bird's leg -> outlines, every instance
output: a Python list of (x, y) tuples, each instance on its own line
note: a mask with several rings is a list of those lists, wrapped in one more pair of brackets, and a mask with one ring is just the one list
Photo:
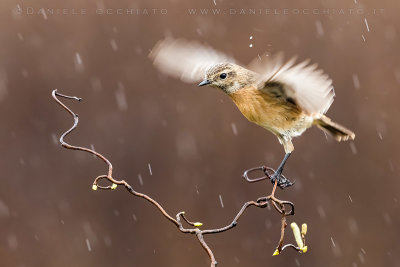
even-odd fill
[(284, 167), (287, 160), (291, 154), (291, 152), (287, 152), (289, 153), (286, 153), (283, 159), (278, 168), (272, 176), (271, 179), (272, 184), (273, 182), (274, 184), (277, 179), (277, 185), (282, 189), (290, 186), (294, 184), (289, 180), (283, 176), (281, 176)]
[(283, 171), (284, 166), (286, 163), (286, 162), (291, 154), (292, 153), (286, 153), (283, 160), (282, 161), (279, 166), (275, 173), (276, 174), (279, 176)]

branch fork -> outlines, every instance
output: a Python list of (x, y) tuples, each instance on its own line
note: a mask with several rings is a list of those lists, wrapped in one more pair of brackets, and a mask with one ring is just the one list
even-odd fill
[[(243, 205), (230, 224), (220, 228), (214, 229), (199, 229), (203, 224), (200, 222), (193, 222), (188, 219), (184, 211), (178, 213), (175, 218), (168, 214), (164, 208), (155, 200), (148, 195), (135, 191), (129, 183), (124, 180), (120, 180), (114, 179), (112, 175), (113, 169), (111, 162), (103, 155), (89, 148), (72, 145), (64, 141), (65, 137), (78, 127), (79, 119), (78, 115), (65, 105), (59, 98), (71, 99), (81, 101), (81, 98), (74, 96), (69, 96), (59, 93), (56, 89), (52, 91), (52, 96), (56, 102), (72, 116), (74, 121), (73, 126), (62, 134), (59, 140), (62, 146), (67, 149), (83, 151), (94, 155), (98, 158), (105, 162), (108, 167), (108, 171), (107, 175), (101, 175), (96, 177), (92, 185), (93, 190), (101, 189), (102, 190), (115, 190), (118, 185), (124, 186), (127, 191), (134, 196), (142, 198), (154, 205), (160, 211), (164, 217), (172, 223), (183, 233), (191, 234), (195, 235), (203, 248), (207, 253), (210, 259), (211, 267), (215, 267), (217, 264), (214, 254), (204, 239), (204, 235), (221, 233), (229, 230), (237, 226), (239, 220), (249, 206), (254, 206), (260, 208), (265, 208), (271, 202), (275, 209), (281, 216), (281, 232), (279, 242), (273, 255), (278, 255), (286, 248), (290, 247), (304, 254), (307, 250), (307, 246), (305, 246), (305, 235), (307, 231), (307, 226), (303, 224), (301, 233), (296, 223), (291, 224), (297, 244), (297, 246), (291, 244), (283, 245), (286, 225), (286, 217), (294, 215), (294, 206), (293, 202), (281, 200), (275, 197), (278, 180), (275, 180), (271, 194), (267, 196), (258, 198), (256, 201), (249, 201), (243, 204)], [(243, 176), (248, 182), (252, 183), (262, 181), (266, 179), (271, 179), (271, 173), (276, 172), (271, 168), (263, 166), (261, 167), (253, 168), (245, 171)], [(249, 174), (257, 171), (262, 171), (264, 176), (257, 178), (249, 178)], [(189, 228), (184, 228), (183, 222), (190, 226)], [(109, 185), (103, 185), (103, 181), (110, 183)]]

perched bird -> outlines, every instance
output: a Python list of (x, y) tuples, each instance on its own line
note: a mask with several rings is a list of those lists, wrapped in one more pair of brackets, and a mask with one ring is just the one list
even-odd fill
[(207, 46), (194, 41), (190, 42), (182, 39), (167, 38), (158, 42), (149, 55), (156, 67), (163, 73), (190, 83), (201, 81), (198, 86), (208, 85), (219, 89), (226, 93), (233, 101), (242, 114), (250, 121), (272, 132), (283, 146), (286, 154), (271, 180), (273, 182), (278, 178), (278, 184), (281, 188), (291, 185), (290, 181), (280, 178), (284, 165), (294, 149), (291, 138), (299, 136), (307, 129), (314, 125), (333, 136), (338, 141), (343, 141), (355, 138), (355, 134), (350, 130), (332, 121), (325, 114), (332, 103), (335, 96), (331, 80), (323, 71), (318, 69), (316, 64), (310, 65), (308, 60), (295, 65), (295, 57), (284, 63), (282, 53), (272, 57), (259, 56), (250, 63), (246, 68), (241, 66), (232, 58)]

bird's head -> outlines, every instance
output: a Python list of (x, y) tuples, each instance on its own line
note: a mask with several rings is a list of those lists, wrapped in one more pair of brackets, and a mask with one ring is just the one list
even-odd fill
[(232, 63), (223, 63), (214, 65), (207, 70), (204, 80), (200, 82), (198, 86), (210, 85), (210, 86), (218, 88), (222, 90), (228, 94), (232, 93), (254, 82), (255, 80), (255, 73), (237, 65)]

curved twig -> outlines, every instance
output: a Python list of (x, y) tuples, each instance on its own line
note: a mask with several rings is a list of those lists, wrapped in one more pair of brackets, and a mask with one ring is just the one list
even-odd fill
[[(275, 197), (275, 192), (277, 185), (277, 180), (276, 180), (271, 194), (265, 197), (261, 197), (255, 201), (249, 201), (245, 203), (236, 215), (230, 224), (220, 228), (200, 230), (201, 223), (196, 223), (189, 220), (186, 216), (184, 212), (179, 212), (175, 218), (168, 214), (164, 208), (155, 200), (147, 195), (136, 191), (124, 180), (117, 180), (112, 177), (113, 168), (111, 162), (103, 155), (91, 149), (83, 147), (71, 145), (64, 141), (65, 137), (78, 127), (79, 119), (78, 114), (75, 113), (57, 98), (60, 97), (81, 101), (83, 99), (73, 96), (69, 96), (58, 93), (56, 89), (52, 91), (52, 96), (57, 103), (73, 116), (74, 122), (73, 126), (61, 135), (60, 140), (62, 147), (69, 149), (83, 151), (94, 155), (106, 163), (108, 167), (108, 174), (96, 177), (93, 183), (93, 189), (111, 190), (116, 189), (116, 185), (123, 185), (128, 192), (137, 197), (145, 199), (157, 208), (163, 215), (167, 219), (175, 225), (182, 233), (195, 234), (201, 245), (208, 255), (211, 262), (211, 267), (215, 267), (217, 264), (214, 254), (204, 239), (204, 235), (209, 234), (214, 234), (227, 231), (235, 227), (247, 208), (253, 206), (260, 208), (266, 208), (270, 200), (277, 211), (282, 215), (281, 222), (282, 220), (281, 234), (277, 249), (279, 252), (288, 247), (292, 247), (299, 251), (300, 249), (291, 244), (283, 246), (283, 241), (286, 224), (286, 217), (294, 214), (294, 204), (288, 201), (284, 201), (280, 200)], [(270, 172), (275, 172), (271, 167), (261, 167), (250, 169), (244, 172), (243, 177), (249, 182), (256, 182), (271, 178)], [(258, 178), (249, 178), (249, 173), (253, 172), (259, 170), (263, 171), (266, 176)], [(184, 228), (181, 218), (189, 225), (196, 228)], [(105, 180), (111, 183), (111, 185), (101, 185), (100, 180)], [(289, 212), (285, 212), (285, 204), (291, 207)]]
[(71, 145), (65, 142), (64, 138), (76, 128), (79, 122), (79, 119), (78, 114), (76, 114), (58, 99), (57, 96), (58, 96), (69, 99), (74, 99), (82, 102), (82, 98), (77, 98), (79, 97), (73, 96), (74, 97), (64, 95), (57, 92), (57, 88), (52, 91), (52, 95), (56, 102), (64, 108), (67, 112), (73, 116), (74, 122), (73, 126), (68, 130), (62, 134), (59, 140), (62, 146), (68, 149), (85, 151), (94, 155), (103, 160), (108, 166), (108, 177), (112, 177), (112, 166), (111, 162), (102, 155), (93, 150), (87, 148), (76, 146)]

